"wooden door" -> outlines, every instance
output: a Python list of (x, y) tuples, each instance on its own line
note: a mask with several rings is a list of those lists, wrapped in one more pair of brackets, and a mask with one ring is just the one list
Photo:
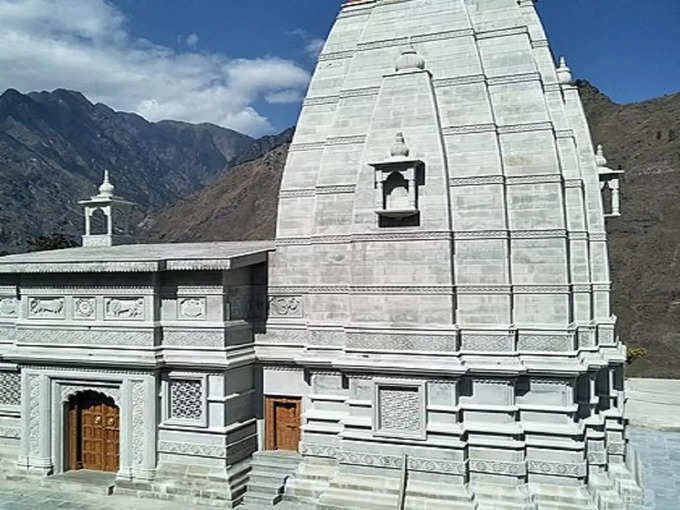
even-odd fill
[(300, 439), (301, 407), (301, 399), (297, 398), (266, 397), (266, 448), (269, 450), (281, 450), (298, 451), (298, 447)]
[(68, 414), (69, 431), (68, 436), (70, 441), (69, 450), (69, 468), (117, 472), (119, 468), (119, 409), (108, 399), (102, 395), (96, 394), (86, 394), (73, 403)]

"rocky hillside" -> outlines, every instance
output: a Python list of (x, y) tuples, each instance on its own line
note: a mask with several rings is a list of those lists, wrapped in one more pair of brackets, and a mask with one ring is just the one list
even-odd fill
[[(680, 377), (680, 93), (636, 104), (617, 105), (587, 82), (579, 82), (585, 109), (590, 122), (595, 143), (604, 143), (611, 168), (625, 168), (622, 197), (623, 217), (608, 222), (614, 285), (613, 308), (619, 319), (619, 333), (629, 346), (647, 348), (648, 356), (633, 363), (629, 369), (629, 375), (656, 377)], [(152, 216), (147, 223), (148, 232), (152, 239), (169, 241), (251, 239), (274, 238), (277, 195), (288, 146), (283, 145), (259, 159), (234, 168), (220, 176), (206, 188), (179, 203)]]
[(105, 169), (109, 169), (118, 192), (138, 203), (140, 215), (149, 210), (173, 203), (203, 186), (242, 157), (257, 157), (268, 149), (268, 139), (253, 146), (256, 141), (245, 135), (209, 124), (195, 125), (171, 121), (151, 123), (137, 115), (117, 112), (102, 104), (92, 104), (81, 93), (64, 90), (25, 94), (9, 89), (0, 96), (0, 252), (25, 251), (28, 241), (42, 234), (61, 233), (79, 240), (82, 227), (82, 217), (77, 201), (95, 193)]
[(147, 240), (160, 241), (177, 241), (244, 240), (273, 239), (275, 235), (278, 195), (289, 144), (292, 138), (293, 130), (283, 133), (279, 140), (284, 143), (271, 150), (260, 158), (238, 165), (226, 171), (205, 188), (172, 206), (161, 210), (152, 215), (146, 220), (139, 234)]
[(622, 217), (608, 221), (614, 293), (612, 306), (619, 319), (619, 333), (629, 346), (640, 346), (648, 349), (648, 357), (636, 361), (629, 367), (629, 375), (652, 377), (680, 377), (680, 93), (634, 104), (618, 105), (586, 82), (581, 82), (580, 87), (586, 113), (589, 118), (594, 140), (605, 145), (606, 155), (612, 168), (623, 168), (626, 172), (622, 185)]

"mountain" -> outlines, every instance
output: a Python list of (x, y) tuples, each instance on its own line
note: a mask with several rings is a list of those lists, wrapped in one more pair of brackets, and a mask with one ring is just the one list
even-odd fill
[(193, 241), (274, 239), (275, 231), (279, 189), (289, 146), (294, 130), (290, 129), (275, 138), (279, 145), (260, 157), (233, 167), (220, 175), (205, 188), (169, 207), (152, 214), (144, 223), (139, 235), (147, 241), (182, 242)]
[(79, 92), (58, 89), (54, 91), (23, 94), (9, 88), (0, 97), (0, 231), (0, 251), (25, 251), (28, 241), (42, 234), (59, 233), (78, 239), (82, 229), (82, 215), (77, 201), (95, 194), (105, 169), (109, 168), (117, 193), (138, 203), (138, 218), (150, 210), (173, 203), (202, 187), (235, 162), (244, 153), (256, 158), (267, 149), (269, 140), (256, 140), (237, 132), (208, 124), (196, 125), (172, 121), (152, 123), (135, 114), (117, 112), (105, 105), (91, 103)]
[[(680, 222), (680, 93), (639, 103), (622, 105), (616, 104), (586, 81), (578, 83), (595, 144), (604, 143), (610, 167), (626, 169), (622, 184), (622, 217), (608, 220), (613, 284), (613, 311), (619, 317), (618, 332), (629, 347), (646, 347), (648, 356), (635, 361), (628, 369), (629, 375), (653, 377), (680, 377)], [(148, 219), (146, 235), (155, 240), (178, 241), (200, 240), (265, 239), (274, 237), (278, 191), (288, 146), (284, 144), (260, 158), (221, 174), (207, 187), (175, 205), (157, 212)]]
[(635, 361), (628, 369), (629, 376), (680, 378), (680, 93), (633, 104), (618, 105), (586, 81), (578, 83), (595, 142), (604, 144), (610, 168), (621, 168), (626, 171), (622, 181), (622, 217), (608, 220), (613, 289), (613, 311), (619, 317), (618, 332), (629, 347), (645, 347), (649, 353), (646, 357)]

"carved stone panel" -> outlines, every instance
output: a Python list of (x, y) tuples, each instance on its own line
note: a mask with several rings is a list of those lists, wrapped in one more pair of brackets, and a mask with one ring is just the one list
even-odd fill
[(374, 432), (379, 435), (425, 439), (425, 407), (424, 384), (420, 383), (405, 383), (401, 381), (375, 381)]
[(201, 380), (185, 379), (172, 379), (169, 381), (170, 397), (170, 418), (175, 419), (193, 421), (198, 421), (202, 419), (203, 415), (203, 389)]
[(96, 317), (96, 305), (95, 298), (91, 297), (79, 297), (74, 299), (73, 304), (73, 315), (75, 319), (84, 320), (94, 320)]
[(50, 318), (63, 319), (65, 316), (64, 297), (55, 298), (39, 297), (31, 297), (28, 302), (28, 315), (32, 318)]
[(20, 374), (17, 372), (0, 371), (0, 406), (16, 406), (20, 405), (21, 401)]
[(303, 316), (302, 297), (300, 296), (269, 296), (269, 315), (272, 317), (285, 317), (298, 318)]
[(179, 298), (178, 303), (177, 318), (183, 320), (202, 320), (206, 319), (207, 313), (206, 315), (207, 306), (205, 297), (192, 297), (190, 298)]
[(18, 303), (16, 297), (0, 297), (0, 317), (7, 318), (12, 318), (17, 316), (18, 310)]
[(113, 320), (144, 320), (144, 298), (105, 298), (105, 318)]

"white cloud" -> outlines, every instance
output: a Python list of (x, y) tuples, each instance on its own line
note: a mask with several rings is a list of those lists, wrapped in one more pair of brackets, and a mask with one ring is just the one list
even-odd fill
[[(295, 62), (270, 56), (254, 59), (236, 59), (217, 54), (176, 51), (130, 35), (127, 31), (123, 14), (104, 0), (0, 0), (0, 91), (10, 87), (24, 91), (64, 88), (82, 91), (88, 98), (120, 110), (137, 112), (150, 120), (172, 119), (193, 122), (210, 122), (253, 135), (260, 135), (273, 130), (267, 118), (252, 105), (261, 98), (271, 103), (292, 101), (295, 94), (300, 99), (309, 79), (309, 73)], [(190, 50), (198, 44), (198, 36), (192, 33), (185, 41)]]
[(296, 89), (290, 89), (274, 92), (269, 93), (265, 95), (265, 100), (269, 103), (274, 104), (293, 103), (301, 101), (303, 99), (301, 91)]
[(325, 43), (325, 39), (312, 37), (307, 30), (300, 28), (284, 31), (287, 35), (300, 38), (305, 44), (303, 50), (310, 58), (316, 59), (321, 52)]
[(305, 51), (309, 56), (313, 58), (317, 58), (321, 52), (325, 43), (325, 39), (313, 38), (307, 42), (305, 47)]
[(199, 41), (199, 37), (196, 33), (192, 33), (186, 38), (186, 42), (187, 46), (193, 49), (197, 47)]

